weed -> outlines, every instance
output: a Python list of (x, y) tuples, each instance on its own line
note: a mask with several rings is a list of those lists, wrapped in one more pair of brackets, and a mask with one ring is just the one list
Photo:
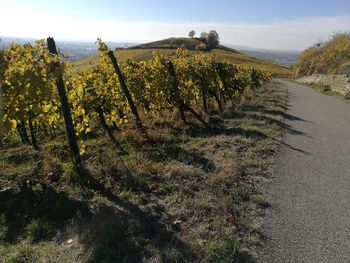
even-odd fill
[(270, 206), (269, 202), (262, 196), (260, 195), (258, 195), (253, 198), (254, 203), (261, 207), (266, 208)]
[(350, 91), (348, 91), (345, 95), (345, 99), (348, 100), (350, 100)]
[(81, 166), (78, 164), (72, 161), (72, 162), (65, 163), (63, 166), (63, 174), (62, 178), (61, 178), (63, 182), (79, 182), (80, 180), (81, 170)]
[(11, 263), (33, 263), (37, 262), (37, 258), (36, 254), (37, 254), (33, 247), (28, 243), (24, 242), (20, 246), (16, 246), (15, 249), (8, 248), (10, 249), (6, 250), (7, 254), (8, 253), (6, 262)]
[(7, 234), (8, 228), (6, 224), (6, 219), (4, 214), (0, 214), (0, 245), (5, 239)]
[(235, 262), (239, 262), (240, 255), (238, 241), (237, 237), (235, 237), (233, 233), (225, 233), (216, 240), (209, 243), (208, 246), (208, 251), (209, 255), (208, 262), (219, 262), (226, 263)]
[(314, 85), (316, 89), (324, 93), (327, 93), (332, 91), (332, 89), (330, 85), (326, 85), (318, 83), (319, 84), (316, 84)]
[(54, 227), (48, 222), (44, 220), (34, 219), (27, 225), (26, 229), (27, 237), (33, 242), (38, 242), (40, 241), (54, 236), (56, 232)]

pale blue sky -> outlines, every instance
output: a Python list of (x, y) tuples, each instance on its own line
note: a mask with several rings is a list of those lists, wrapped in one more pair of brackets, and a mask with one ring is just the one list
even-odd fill
[[(350, 30), (350, 0), (340, 0), (291, 0), (287, 1), (267, 0), (218, 0), (214, 1), (202, 0), (159, 1), (155, 0), (53, 0), (49, 1), (39, 0), (0, 0), (1, 13), (0, 18), (0, 36), (8, 36), (42, 38), (50, 35), (63, 40), (78, 40), (93, 41), (97, 37), (101, 37), (107, 41), (146, 41), (175, 36), (185, 36), (192, 28), (198, 32), (216, 29), (219, 33), (223, 43), (263, 48), (286, 49), (303, 49), (317, 41), (326, 39), (333, 32)], [(50, 18), (55, 19), (54, 25), (49, 25)]]

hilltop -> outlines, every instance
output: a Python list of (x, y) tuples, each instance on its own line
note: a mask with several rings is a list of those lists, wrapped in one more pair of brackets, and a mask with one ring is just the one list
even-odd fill
[[(254, 56), (243, 53), (231, 48), (219, 44), (216, 48), (209, 51), (203, 51), (200, 46), (203, 42), (203, 40), (196, 38), (170, 38), (166, 39), (139, 45), (124, 49), (118, 49), (114, 51), (115, 55), (122, 64), (128, 58), (137, 61), (150, 60), (156, 52), (163, 55), (171, 55), (175, 53), (176, 49), (180, 48), (184, 48), (194, 53), (201, 52), (205, 52), (209, 54), (213, 54), (216, 60), (220, 61), (223, 60), (228, 60), (234, 63), (253, 66), (257, 68), (269, 70), (275, 75), (284, 76), (289, 75), (290, 72), (288, 68), (271, 61), (258, 58)], [(99, 65), (99, 56), (95, 55), (87, 58), (82, 59), (72, 63), (73, 71), (85, 70), (95, 65)]]
[(131, 47), (131, 49), (176, 49), (180, 47), (187, 48), (185, 49), (192, 50), (196, 50), (196, 46), (204, 43), (202, 39), (196, 38), (169, 38), (167, 39), (161, 40), (147, 43)]
[[(186, 38), (183, 37), (179, 38), (170, 38), (162, 40), (147, 43), (131, 47), (128, 49), (171, 49), (184, 48), (191, 51), (204, 51), (202, 50), (201, 49), (201, 45), (206, 45), (206, 43), (203, 39), (199, 38)], [(222, 45), (218, 45), (217, 48), (225, 51), (229, 51), (235, 53), (240, 53), (236, 50)]]

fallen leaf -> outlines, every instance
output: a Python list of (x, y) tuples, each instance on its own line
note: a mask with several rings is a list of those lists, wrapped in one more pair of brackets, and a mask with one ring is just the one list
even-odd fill
[(158, 189), (159, 188), (159, 184), (151, 184), (153, 185), (149, 185), (148, 189), (149, 187), (149, 191), (154, 191)]
[(236, 223), (236, 217), (235, 216), (231, 214), (232, 215), (230, 215), (226, 217), (226, 221), (231, 225), (234, 226)]

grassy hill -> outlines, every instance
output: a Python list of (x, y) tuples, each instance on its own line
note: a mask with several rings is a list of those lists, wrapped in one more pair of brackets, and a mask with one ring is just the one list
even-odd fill
[(161, 40), (143, 44), (136, 46), (135, 46), (130, 49), (176, 49), (180, 47), (187, 48), (185, 49), (192, 50), (196, 50), (196, 46), (205, 42), (198, 38), (169, 38), (167, 39)]
[(294, 76), (299, 77), (315, 74), (350, 74), (350, 33), (337, 33), (331, 37), (328, 41), (322, 43), (318, 43), (311, 47), (305, 50), (298, 59), (298, 63), (294, 67)]
[[(157, 53), (165, 55), (170, 55), (174, 54), (177, 48), (185, 48), (194, 53), (199, 52), (205, 52), (209, 54), (214, 54), (215, 59), (219, 60), (228, 60), (234, 63), (239, 64), (250, 65), (260, 69), (266, 69), (271, 71), (276, 76), (284, 76), (289, 75), (290, 71), (289, 69), (274, 62), (265, 60), (239, 52), (233, 49), (223, 46), (219, 46), (209, 52), (196, 50), (196, 46), (202, 42), (199, 38), (170, 38), (164, 40), (148, 43), (126, 49), (121, 49), (114, 52), (120, 63), (122, 63), (128, 58), (137, 61), (147, 60), (151, 59), (154, 54)], [(100, 63), (98, 54), (95, 56), (89, 57), (72, 63), (72, 67), (74, 72), (81, 70), (85, 70)]]

